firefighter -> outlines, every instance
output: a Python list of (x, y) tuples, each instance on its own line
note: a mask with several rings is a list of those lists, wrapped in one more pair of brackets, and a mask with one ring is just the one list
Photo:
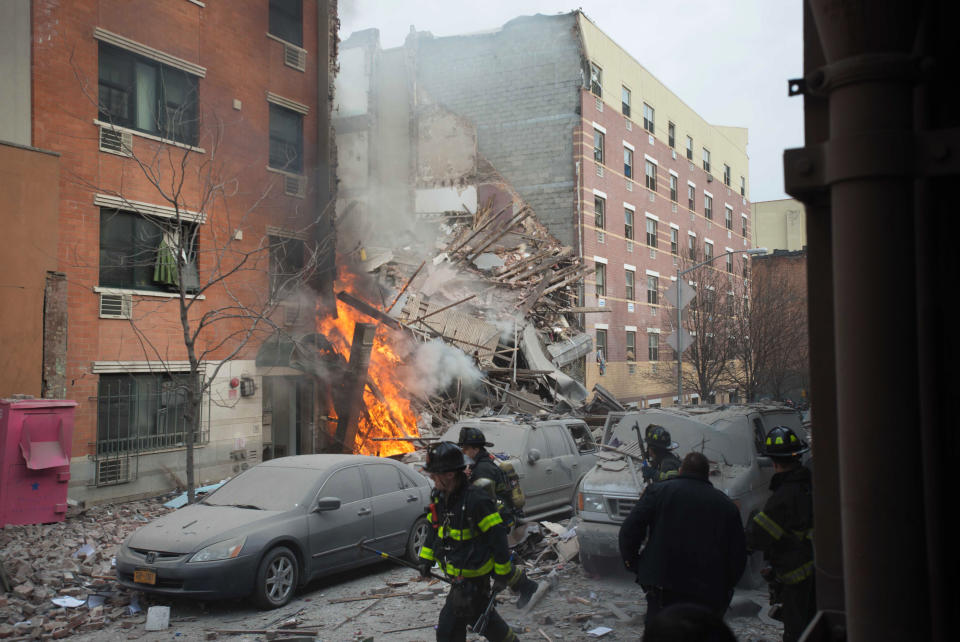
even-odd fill
[[(465, 472), (465, 460), (459, 447), (451, 442), (441, 442), (430, 447), (424, 469), (435, 484), (428, 518), (432, 527), (420, 552), (420, 573), (426, 578), (435, 562), (451, 581), (451, 588), (439, 616), (436, 635), (437, 641), (464, 640), (467, 626), (473, 626), (491, 603), (491, 575), (494, 593), (515, 584), (523, 577), (521, 571), (512, 564), (507, 543), (507, 533), (495, 501), (486, 490), (470, 484)], [(517, 636), (492, 607), (483, 633), (490, 641), (515, 640)]]
[(770, 430), (765, 439), (765, 452), (773, 461), (775, 473), (770, 484), (772, 495), (767, 501), (762, 511), (752, 516), (746, 527), (747, 546), (751, 550), (761, 550), (772, 568), (765, 575), (771, 585), (771, 603), (775, 603), (778, 595), (782, 606), (778, 614), (784, 623), (783, 642), (793, 642), (798, 639), (816, 611), (814, 578), (812, 477), (809, 469), (801, 464), (801, 456), (810, 449), (789, 427), (777, 426)]
[(647, 449), (647, 455), (651, 460), (651, 465), (643, 465), (643, 476), (646, 481), (655, 482), (660, 482), (678, 475), (681, 461), (672, 451), (678, 449), (678, 444), (672, 441), (670, 433), (660, 425), (650, 423), (645, 430), (645, 438)]

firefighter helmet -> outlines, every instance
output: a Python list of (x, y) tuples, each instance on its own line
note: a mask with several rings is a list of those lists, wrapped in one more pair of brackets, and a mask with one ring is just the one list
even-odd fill
[(766, 436), (765, 445), (766, 454), (776, 460), (790, 460), (799, 458), (800, 455), (810, 450), (809, 445), (796, 435), (794, 431), (788, 427), (784, 426), (776, 426), (769, 431)]
[(646, 427), (645, 433), (647, 445), (656, 449), (667, 450), (673, 450), (678, 448), (678, 444), (672, 441), (670, 433), (666, 429), (659, 425), (651, 424)]
[(486, 441), (484, 433), (479, 428), (469, 427), (461, 427), (458, 439), (457, 445), (461, 447), (467, 446), (474, 447), (491, 447), (495, 444)]
[(464, 469), (466, 465), (462, 451), (455, 443), (444, 441), (430, 446), (427, 451), (426, 464), (423, 469), (428, 473), (437, 473), (450, 472)]

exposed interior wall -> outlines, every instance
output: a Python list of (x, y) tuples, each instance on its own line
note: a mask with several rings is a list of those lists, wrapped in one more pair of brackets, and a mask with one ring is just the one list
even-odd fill
[(0, 140), (25, 145), (32, 145), (30, 109), (31, 105), (31, 69), (30, 0), (4, 0), (0, 5), (0, 77), (3, 85), (0, 94)]
[(798, 251), (807, 246), (805, 209), (802, 203), (793, 199), (781, 199), (781, 200), (758, 202), (751, 205), (752, 212), (755, 228), (755, 247), (766, 247), (770, 251), (779, 250)]

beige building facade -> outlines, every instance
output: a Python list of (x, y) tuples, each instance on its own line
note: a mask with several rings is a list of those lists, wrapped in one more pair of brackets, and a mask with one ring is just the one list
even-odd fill
[(751, 204), (752, 215), (755, 225), (755, 246), (767, 248), (771, 253), (775, 250), (800, 251), (807, 246), (805, 211), (803, 204), (793, 199), (780, 199), (780, 200), (756, 202)]

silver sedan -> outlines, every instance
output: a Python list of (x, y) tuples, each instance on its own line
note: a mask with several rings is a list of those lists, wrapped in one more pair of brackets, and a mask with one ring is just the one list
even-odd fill
[(427, 480), (393, 459), (357, 455), (303, 455), (267, 461), (245, 471), (194, 505), (170, 513), (137, 530), (124, 542), (117, 557), (117, 578), (126, 587), (148, 592), (205, 599), (251, 596), (261, 608), (276, 608), (289, 602), (297, 587), (321, 575), (365, 565), (381, 558), (357, 547), (359, 540), (388, 553), (416, 560), (429, 527), (425, 517), (430, 490)]

